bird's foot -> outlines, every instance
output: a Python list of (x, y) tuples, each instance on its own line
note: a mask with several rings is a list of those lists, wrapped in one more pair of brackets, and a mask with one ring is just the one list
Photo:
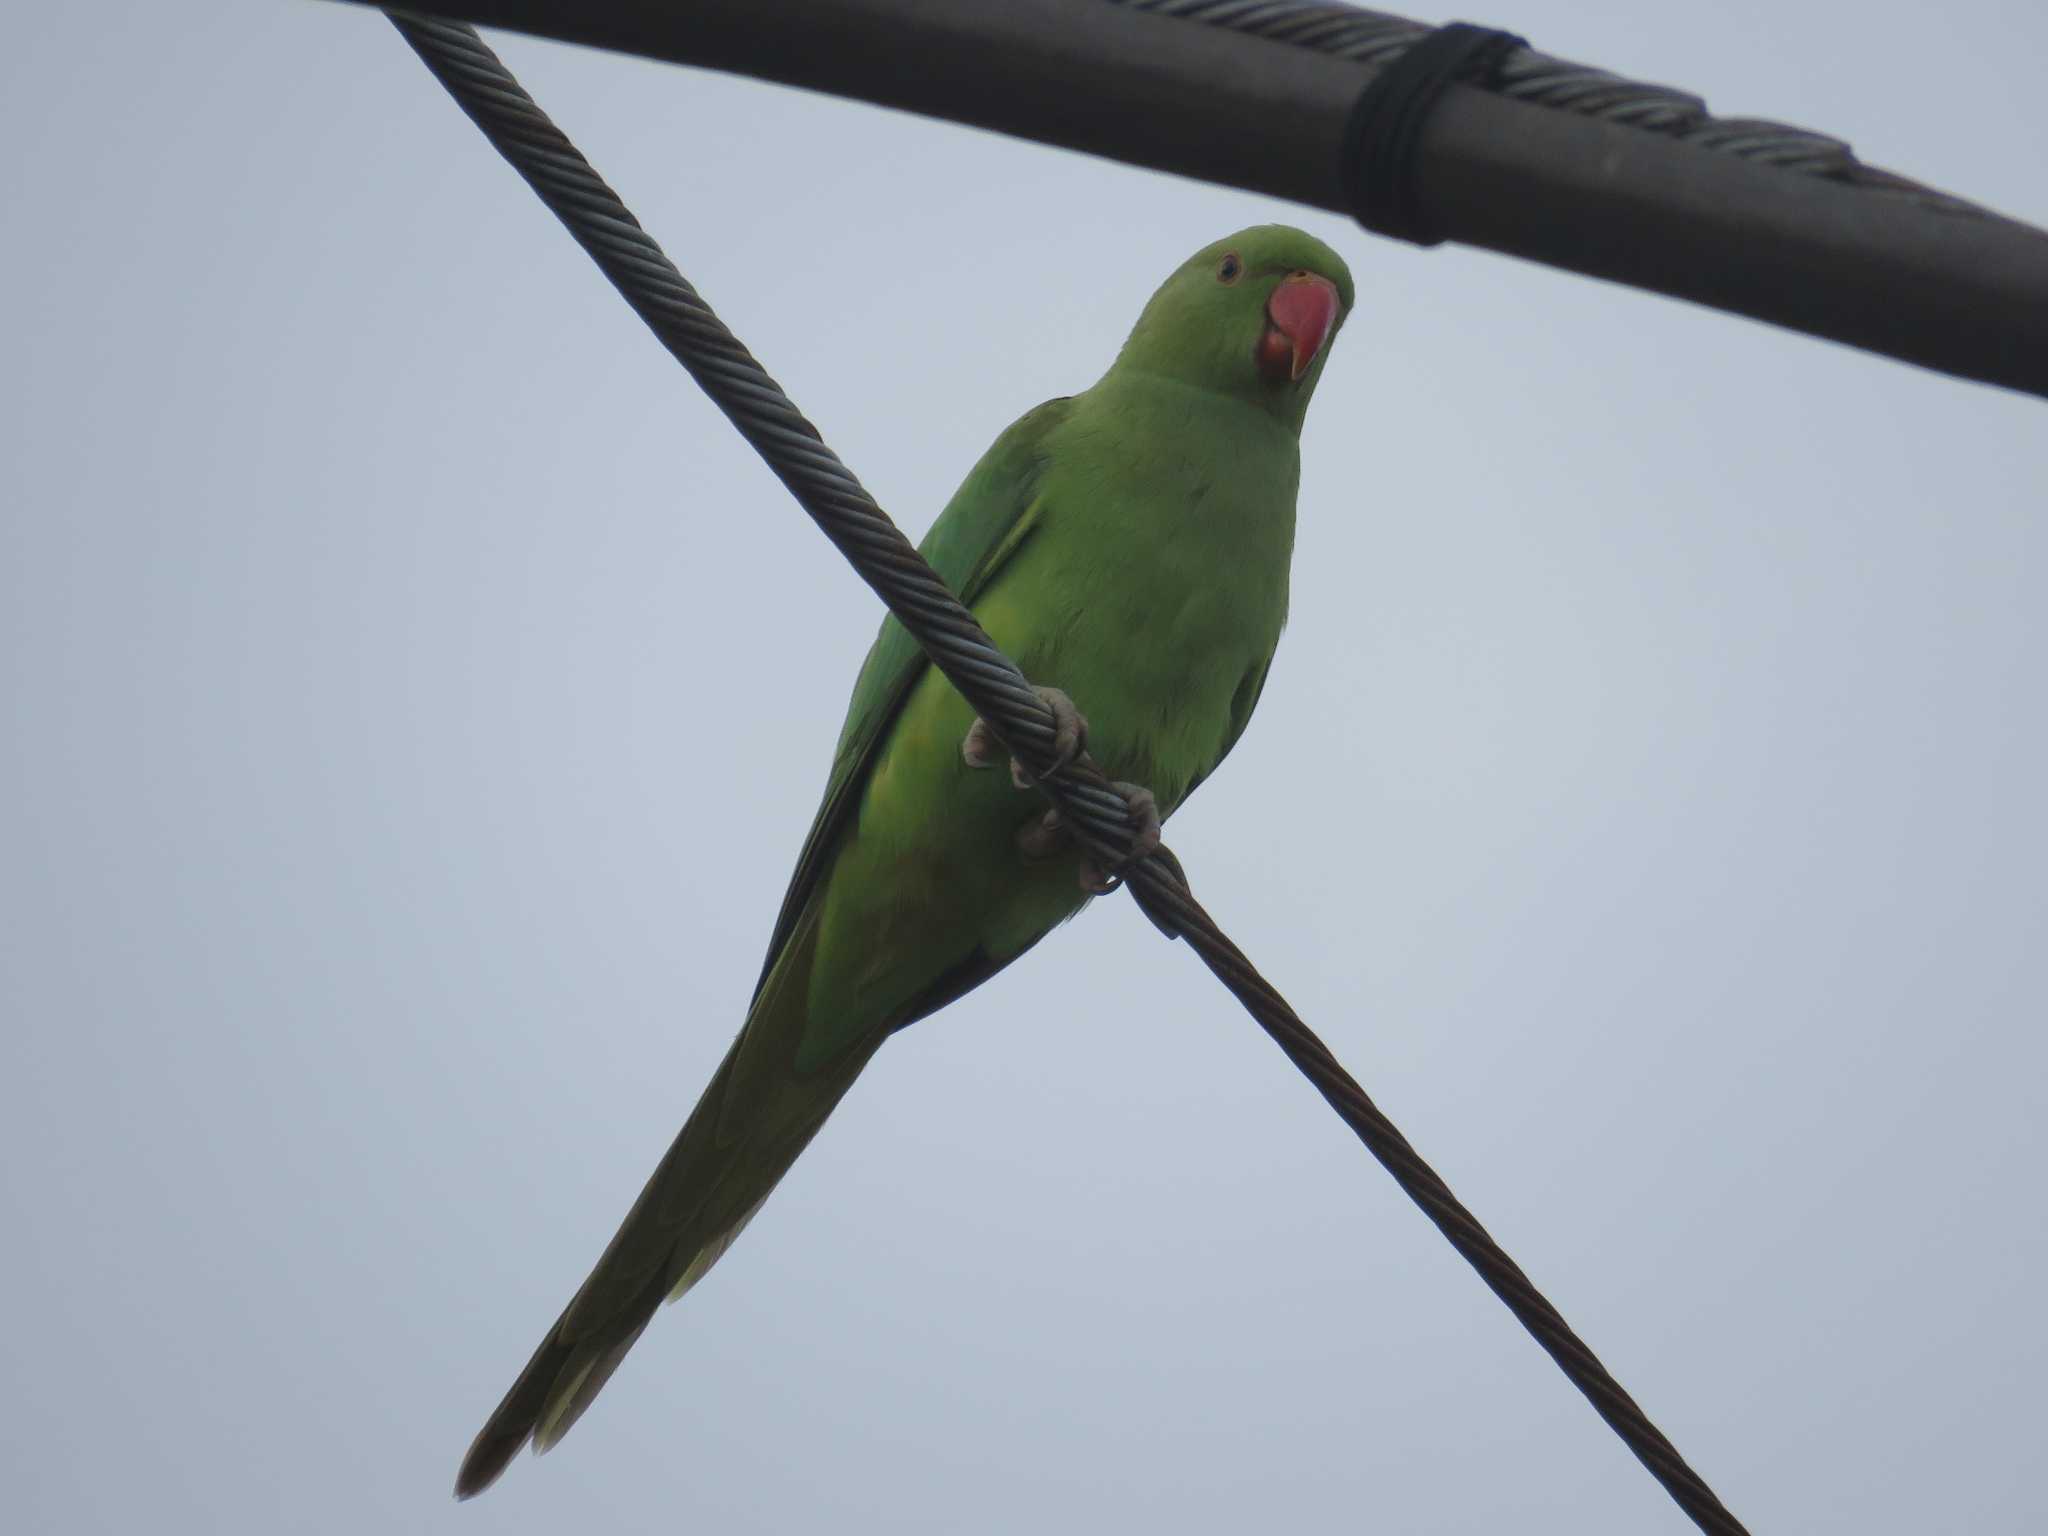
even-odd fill
[(1107, 872), (1099, 868), (1091, 858), (1084, 857), (1079, 876), (1081, 887), (1093, 894), (1105, 894), (1117, 889), (1126, 870), (1150, 856), (1162, 843), (1162, 827), (1155, 796), (1147, 787), (1115, 780), (1111, 786), (1124, 800), (1136, 828), (1129, 851), (1121, 862)]
[[(1125, 869), (1151, 855), (1161, 844), (1161, 822), (1154, 794), (1143, 786), (1117, 781), (1111, 785), (1124, 800), (1137, 827), (1128, 855), (1108, 872), (1084, 854), (1079, 871), (1079, 882), (1083, 890), (1095, 896), (1116, 890)], [(1066, 821), (1057, 807), (1027, 821), (1016, 834), (1016, 846), (1027, 861), (1043, 860), (1067, 844), (1070, 834)]]
[[(1034, 687), (1034, 691), (1051, 712), (1055, 722), (1055, 760), (1051, 771), (1055, 772), (1078, 759), (1086, 749), (1089, 723), (1063, 691), (1049, 687)], [(978, 716), (961, 743), (961, 758), (970, 768), (992, 768), (1003, 754), (1002, 746), (988, 722)], [(1009, 759), (1012, 782), (1019, 789), (1031, 788), (1037, 780), (1018, 758)]]

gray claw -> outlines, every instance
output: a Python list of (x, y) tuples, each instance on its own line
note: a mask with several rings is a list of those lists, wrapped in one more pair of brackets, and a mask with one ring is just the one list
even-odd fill
[(1124, 870), (1152, 855), (1162, 841), (1162, 829), (1155, 796), (1144, 786), (1118, 781), (1111, 786), (1123, 797), (1137, 827), (1129, 853), (1116, 869), (1105, 873), (1089, 858), (1084, 857), (1079, 876), (1081, 887), (1093, 894), (1105, 894), (1116, 889)]
[(1067, 840), (1067, 829), (1059, 809), (1053, 808), (1025, 822), (1015, 834), (1015, 842), (1019, 851), (1028, 862), (1042, 860), (1058, 850)]
[(1001, 752), (1000, 745), (986, 719), (977, 716), (962, 742), (961, 751), (963, 760), (969, 768), (980, 769), (992, 766)]
[[(1034, 691), (1053, 714), (1055, 722), (1055, 760), (1050, 771), (1056, 772), (1078, 759), (1086, 748), (1088, 724), (1068, 696), (1056, 688), (1035, 686)], [(972, 769), (992, 767), (1005, 752), (987, 720), (977, 717), (961, 744), (962, 760)], [(1010, 757), (1011, 780), (1018, 789), (1031, 788), (1037, 780), (1018, 758)]]

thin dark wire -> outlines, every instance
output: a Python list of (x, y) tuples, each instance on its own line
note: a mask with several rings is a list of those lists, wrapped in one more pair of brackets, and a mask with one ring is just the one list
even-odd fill
[[(1014, 664), (1002, 653), (741, 343), (723, 325), (615, 194), (526, 93), (471, 26), (392, 11), (393, 24), (477, 125), (564, 224), (648, 326), (748, 440), (805, 510), (1008, 747), (1034, 769), (1048, 769), (1055, 752), (1053, 717)], [(1164, 847), (1129, 871), (1126, 883), (1145, 914), (1164, 931), (1188, 942), (1558, 1364), (1600, 1414), (1703, 1531), (1741, 1536), (1744, 1529), (1511, 1259), (1192, 896), (1173, 856)], [(1130, 851), (1134, 831), (1124, 799), (1085, 761), (1048, 774), (1039, 781), (1099, 865), (1115, 868)]]
[[(1982, 207), (1860, 161), (1847, 143), (1815, 131), (1761, 119), (1715, 118), (1701, 98), (1676, 88), (1633, 80), (1526, 48), (1509, 53), (1498, 69), (1500, 95), (1675, 137), (1701, 147), (1793, 171), (1900, 196), (1939, 212), (1986, 217)], [(1325, 0), (1106, 0), (1128, 8), (1248, 34), (1383, 68), (1435, 29), (1404, 17)]]

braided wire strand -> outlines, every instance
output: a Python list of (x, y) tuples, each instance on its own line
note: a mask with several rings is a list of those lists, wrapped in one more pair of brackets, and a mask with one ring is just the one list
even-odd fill
[[(748, 350), (723, 324), (638, 221), (470, 26), (393, 10), (386, 15), (439, 81), (570, 232), (630, 305), (767, 463), (770, 469), (1009, 749), (1026, 763), (1092, 857), (1106, 869), (1124, 864), (1137, 833), (1125, 801), (1086, 759), (1053, 771), (1054, 721), (1046, 705)], [(1721, 1536), (1747, 1536), (1742, 1526), (1516, 1264), (1197, 901), (1170, 850), (1163, 847), (1126, 870), (1125, 883), (1148, 918), (1170, 937), (1183, 937), (1531, 1334), (1700, 1529)]]
[[(1987, 212), (1977, 205), (1860, 161), (1846, 142), (1818, 132), (1768, 120), (1715, 118), (1700, 97), (1676, 88), (1633, 80), (1523, 47), (1508, 54), (1499, 67), (1497, 90), (1503, 96), (1663, 134), (1698, 146), (1791, 171), (1902, 197), (1935, 211), (1984, 218)], [(1129, 9), (1222, 28), (1363, 63), (1376, 70), (1388, 66), (1435, 28), (1403, 17), (1326, 0), (1106, 0)]]

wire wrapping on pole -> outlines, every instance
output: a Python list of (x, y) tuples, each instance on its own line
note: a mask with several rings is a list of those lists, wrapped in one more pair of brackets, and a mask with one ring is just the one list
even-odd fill
[[(715, 315), (620, 200), (469, 26), (391, 11), (392, 23), (477, 125), (551, 209), (650, 328), (753, 446), (804, 509), (1013, 753), (1035, 770), (1050, 769), (1054, 753), (1053, 716), (1029, 685), (750, 353)], [(1147, 917), (1169, 934), (1183, 937), (1483, 1278), (1701, 1530), (1724, 1536), (1743, 1536), (1744, 1528), (1340, 1063), (1195, 900), (1170, 852), (1163, 849), (1129, 869), (1125, 882)], [(1135, 833), (1125, 801), (1089, 764), (1079, 763), (1045, 774), (1039, 782), (1092, 856), (1106, 868), (1123, 862)]]
[[(1629, 79), (1597, 68), (1553, 57), (1523, 45), (1503, 57), (1489, 87), (1502, 96), (1673, 137), (1697, 146), (1785, 170), (1896, 195), (1937, 211), (1981, 218), (1990, 216), (1978, 205), (1861, 161), (1845, 141), (1812, 130), (1768, 120), (1714, 117), (1700, 97), (1676, 88)], [(1247, 34), (1386, 69), (1439, 29), (1403, 17), (1327, 0), (1106, 0), (1111, 4)]]
[(1341, 153), (1345, 180), (1354, 198), (1354, 216), (1365, 229), (1427, 247), (1443, 244), (1444, 236), (1423, 213), (1417, 151), (1430, 114), (1452, 85), (1461, 81), (1491, 87), (1497, 83), (1504, 59), (1527, 50), (1527, 42), (1515, 34), (1465, 23), (1450, 23), (1425, 35), (1372, 73), (1347, 119)]

